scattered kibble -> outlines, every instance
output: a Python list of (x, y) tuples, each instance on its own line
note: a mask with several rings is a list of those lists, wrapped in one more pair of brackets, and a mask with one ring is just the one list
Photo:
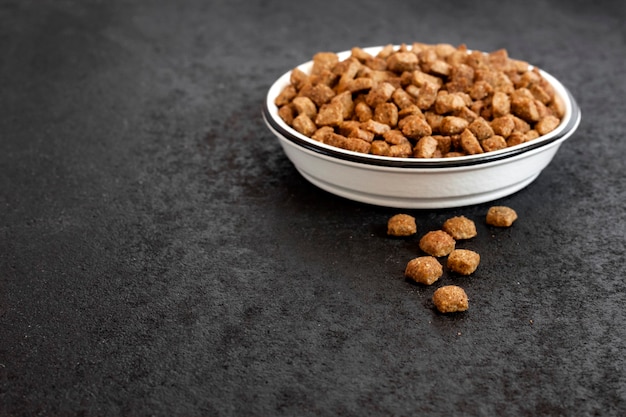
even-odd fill
[[(480, 263), (480, 253), (467, 249), (456, 248), (456, 242), (477, 237), (476, 224), (470, 219), (462, 215), (449, 218), (443, 223), (442, 230), (429, 231), (419, 239), (419, 248), (428, 255), (414, 258), (407, 263), (404, 276), (418, 283), (430, 286), (439, 280), (443, 275), (444, 270), (442, 264), (437, 258), (447, 256), (446, 267), (449, 271), (465, 276), (473, 274), (477, 269)], [(445, 285), (435, 291), (432, 298), (433, 303), (440, 313), (451, 313), (465, 311), (469, 308), (468, 299), (464, 289), (456, 285)], [(388, 235), (395, 236), (410, 236), (416, 234), (417, 228), (415, 218), (407, 214), (397, 214), (388, 219)], [(517, 218), (517, 213), (512, 208), (504, 206), (493, 206), (488, 209), (486, 220), (487, 224), (499, 227), (510, 227)]]
[(422, 251), (432, 256), (439, 257), (446, 256), (455, 249), (455, 242), (454, 238), (442, 230), (437, 230), (435, 231), (431, 231), (427, 233), (420, 239), (419, 246)]
[(444, 313), (450, 313), (466, 311), (469, 307), (469, 301), (466, 292), (461, 287), (454, 285), (447, 285), (437, 289), (434, 293), (432, 299), (433, 303), (439, 312)]
[(405, 271), (405, 276), (416, 282), (427, 285), (431, 285), (441, 277), (443, 273), (443, 268), (440, 262), (434, 256), (422, 256), (410, 260), (407, 265)]
[(512, 208), (505, 206), (494, 206), (490, 207), (486, 216), (486, 223), (493, 226), (500, 227), (510, 227), (517, 218), (517, 213)]
[(442, 229), (456, 240), (461, 240), (470, 239), (476, 236), (477, 234), (475, 223), (471, 220), (464, 216), (457, 216), (448, 219), (443, 223)]
[(417, 230), (415, 218), (407, 214), (397, 214), (388, 219), (387, 231), (388, 235), (393, 236), (410, 236), (416, 234)]
[(447, 267), (452, 271), (462, 275), (471, 275), (478, 267), (480, 260), (480, 255), (476, 252), (465, 249), (455, 249), (449, 254), (447, 261)]

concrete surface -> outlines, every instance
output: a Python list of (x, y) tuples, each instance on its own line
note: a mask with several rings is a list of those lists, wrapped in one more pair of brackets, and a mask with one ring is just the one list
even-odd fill
[[(0, 4), (0, 415), (5, 416), (440, 416), (620, 416), (626, 414), (625, 156), (626, 35), (624, 2), (606, 1), (453, 2), (211, 1), (67, 1), (4, 0)], [(480, 236), (462, 245), (482, 253), (481, 267), (471, 278), (446, 275), (433, 287), (414, 286), (403, 278), (404, 265), (418, 253), (417, 238), (391, 239), (385, 236), (386, 218), (399, 211), (351, 202), (314, 188), (297, 173), (261, 120), (261, 103), (274, 78), (320, 51), (414, 41), (460, 43), (479, 50), (506, 48), (511, 56), (534, 63), (559, 78), (577, 99), (584, 115), (579, 129), (535, 182), (516, 194), (493, 203), (515, 207), (520, 217), (511, 229), (492, 229), (482, 222), (490, 203), (458, 209), (412, 211), (421, 233), (438, 228), (447, 217), (462, 214), (475, 220)], [(429, 299), (436, 286), (448, 283), (463, 285), (470, 297), (470, 311), (452, 317), (436, 314)]]

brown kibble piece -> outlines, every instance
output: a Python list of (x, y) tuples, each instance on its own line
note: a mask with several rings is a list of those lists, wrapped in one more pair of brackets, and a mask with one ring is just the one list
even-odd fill
[(508, 115), (503, 116), (492, 119), (491, 126), (494, 132), (494, 134), (499, 135), (505, 138), (511, 134), (515, 128), (514, 116)]
[(360, 78), (349, 80), (339, 84), (344, 87), (340, 89), (349, 92), (354, 93), (366, 90), (370, 90), (374, 84), (374, 79), (361, 77)]
[(424, 115), (420, 109), (416, 105), (412, 104), (407, 107), (404, 108), (398, 112), (399, 119), (405, 118), (405, 117), (414, 115), (415, 116), (424, 117)]
[(437, 141), (437, 148), (443, 156), (451, 151), (452, 140), (450, 136), (434, 135), (435, 136), (431, 136)]
[(527, 131), (525, 135), (526, 141), (530, 141), (536, 139), (540, 136), (536, 129), (534, 129)]
[(438, 230), (436, 231), (431, 231), (427, 233), (420, 239), (419, 246), (422, 251), (432, 256), (439, 257), (448, 255), (455, 247), (455, 240), (448, 234), (442, 230)]
[(367, 131), (369, 131), (377, 135), (381, 136), (390, 130), (391, 130), (390, 126), (376, 121), (371, 119), (361, 123), (361, 128)]
[(435, 111), (440, 114), (444, 114), (449, 113), (460, 110), (466, 106), (465, 101), (462, 96), (456, 93), (451, 94), (442, 94), (438, 95), (435, 101)]
[(386, 141), (382, 140), (374, 140), (371, 144), (370, 152), (374, 155), (385, 156), (390, 156), (391, 154), (391, 147)]
[(502, 136), (496, 135), (484, 140), (480, 143), (482, 147), (485, 152), (490, 152), (506, 148), (507, 144), (506, 140)]
[(465, 249), (455, 249), (449, 254), (447, 261), (447, 267), (452, 271), (462, 275), (471, 275), (477, 268), (480, 262), (480, 255), (476, 252)]
[(340, 77), (339, 84), (344, 84), (348, 81), (354, 79), (362, 68), (362, 65), (357, 58), (350, 57), (345, 60), (340, 62), (332, 67), (332, 72)]
[(420, 88), (424, 83), (429, 82), (439, 86), (440, 86), (444, 83), (441, 78), (428, 74), (419, 70), (415, 70), (412, 74), (412, 83)]
[[(381, 83), (386, 83), (391, 85), (396, 89), (401, 86), (401, 78), (396, 73), (386, 70), (369, 70), (361, 76), (371, 78), (374, 82), (373, 89), (381, 85)], [(389, 88), (385, 95), (389, 94), (390, 89)]]
[(430, 47), (426, 47), (421, 49), (418, 53), (420, 67), (423, 72), (428, 73), (430, 72), (430, 67), (438, 58), (438, 57), (434, 49)]
[(489, 119), (490, 121), (491, 115), (491, 110), (487, 105), (487, 103), (483, 100), (475, 100), (470, 106), (470, 110), (479, 115), (479, 118)]
[(290, 83), (294, 86), (296, 90), (300, 90), (309, 79), (308, 75), (298, 68), (294, 68), (291, 73), (290, 76)]
[(323, 84), (330, 87), (334, 86), (335, 83), (338, 78), (337, 74), (329, 69), (324, 69), (320, 74), (314, 75), (308, 78), (305, 82), (309, 82), (314, 85)]
[(401, 131), (394, 129), (395, 130), (390, 130), (386, 132), (382, 135), (385, 141), (391, 145), (397, 145), (409, 142), (407, 138), (403, 135)]
[(453, 151), (454, 152), (449, 152), (445, 154), (444, 155), (445, 158), (449, 158), (465, 156), (466, 154), (461, 152), (457, 152)]
[(492, 98), (492, 111), (493, 117), (499, 117), (504, 116), (510, 113), (510, 100), (508, 95), (503, 92), (499, 91), (495, 92)]
[(527, 122), (516, 116), (512, 115), (510, 116), (514, 123), (514, 129), (512, 133), (518, 132), (521, 133), (525, 133), (529, 131), (530, 129), (530, 124)]
[(475, 121), (475, 120), (479, 118), (478, 114), (469, 108), (467, 107), (462, 107), (461, 109), (454, 112), (453, 115), (464, 119), (469, 123), (471, 123)]
[(335, 96), (331, 99), (331, 103), (338, 103), (342, 106), (342, 111), (343, 119), (347, 120), (350, 119), (354, 111), (354, 103), (352, 99), (352, 94), (348, 92), (344, 92)]
[(391, 83), (383, 82), (379, 84), (374, 86), (367, 95), (365, 99), (366, 102), (370, 107), (375, 108), (379, 104), (383, 103), (391, 99), (393, 94), (396, 89)]
[(338, 127), (338, 133), (339, 133), (347, 137), (351, 137), (358, 138), (364, 140), (368, 142), (372, 142), (376, 134), (365, 130), (361, 128), (361, 122), (351, 120), (342, 122)]
[(446, 220), (443, 225), (442, 229), (456, 240), (461, 240), (473, 238), (477, 235), (477, 231), (474, 222), (470, 219), (464, 216), (456, 216)]
[(439, 312), (444, 313), (449, 313), (460, 312), (468, 310), (469, 306), (468, 298), (466, 292), (460, 287), (452, 285), (449, 285), (438, 288), (434, 293), (432, 299), (433, 303)]
[(534, 100), (539, 116), (539, 120), (543, 119), (545, 117), (553, 114), (552, 110), (551, 110), (544, 104), (540, 101), (536, 99)]
[(534, 84), (529, 87), (529, 89), (535, 98), (541, 102), (547, 105), (550, 101), (552, 97), (551, 96), (541, 85), (537, 84)]
[(539, 73), (534, 71), (528, 71), (521, 75), (516, 85), (517, 88), (529, 88), (533, 85), (539, 83), (541, 77)]
[(407, 117), (403, 119), (402, 129), (402, 133), (409, 138), (418, 139), (424, 136), (432, 135), (432, 128), (426, 121), (423, 117), (413, 115)]
[(333, 102), (335, 103), (324, 104), (320, 109), (315, 119), (315, 123), (319, 126), (337, 126), (343, 122), (343, 108), (340, 102)]
[(380, 103), (375, 109), (373, 119), (374, 120), (380, 123), (385, 124), (391, 127), (396, 127), (398, 120), (398, 110), (395, 104), (390, 102)]
[(372, 119), (373, 115), (373, 110), (363, 101), (356, 103), (355, 106), (354, 111), (357, 118), (360, 122), (366, 122), (371, 119)]
[(443, 274), (443, 268), (440, 262), (435, 257), (429, 256), (421, 256), (413, 259), (409, 261), (405, 269), (405, 276), (418, 283), (426, 285), (431, 285), (439, 279)]
[(493, 129), (489, 123), (482, 117), (475, 120), (469, 124), (468, 129), (473, 133), (477, 140), (483, 140), (488, 138), (494, 135), (495, 133)]
[(536, 102), (534, 98), (522, 97), (518, 97), (511, 100), (511, 111), (516, 115), (526, 121), (531, 123), (539, 121), (539, 111)]
[(341, 135), (333, 133), (328, 136), (326, 143), (330, 145), (335, 146), (351, 151), (362, 153), (369, 153), (371, 146), (370, 142), (365, 141), (358, 138), (344, 137)]
[(335, 53), (331, 52), (317, 52), (313, 57), (313, 65), (311, 73), (314, 75), (321, 73), (325, 69), (331, 69), (339, 61), (338, 57)]
[(391, 145), (390, 148), (390, 156), (395, 157), (400, 157), (404, 158), (412, 156), (412, 148), (411, 143), (407, 141), (408, 142), (398, 144), (396, 145)]
[(552, 115), (548, 115), (541, 119), (535, 126), (535, 128), (540, 135), (544, 135), (548, 133), (557, 128), (560, 123), (560, 119), (557, 117)]
[(431, 111), (427, 111), (424, 115), (425, 118), (427, 122), (431, 127), (431, 129), (433, 133), (438, 132), (441, 124), (442, 119), (443, 121), (444, 116), (443, 116)]
[(451, 71), (452, 68), (450, 64), (449, 64), (443, 60), (438, 59), (431, 64), (430, 63), (429, 69), (431, 74), (434, 74), (439, 76), (446, 77), (450, 75)]
[(442, 119), (439, 129), (440, 133), (444, 135), (450, 135), (459, 134), (463, 132), (469, 125), (468, 121), (462, 118), (454, 116), (447, 116)]
[(414, 100), (411, 95), (401, 88), (397, 88), (392, 95), (392, 99), (399, 109), (403, 109), (407, 108), (412, 105), (414, 105)]
[(378, 52), (377, 57), (379, 57), (385, 59), (389, 57), (394, 51), (394, 46), (391, 44), (387, 44)]
[[(468, 82), (472, 83), (475, 75), (475, 71), (471, 66), (467, 65), (462, 62), (460, 62), (453, 65), (451, 73), (450, 78), (455, 81), (465, 80)], [(467, 55), (463, 52), (461, 56), (465, 57)]]
[[(512, 82), (508, 76), (501, 71), (493, 70), (488, 71), (489, 74), (486, 79), (492, 86), (495, 92), (500, 91), (504, 92), (508, 94), (514, 90), (514, 86)], [(480, 79), (479, 75), (479, 69), (477, 72), (477, 79)]]
[(479, 154), (484, 152), (481, 146), (479, 141), (477, 139), (469, 129), (465, 129), (462, 133), (460, 139), (461, 147), (468, 155)]
[(412, 71), (417, 68), (418, 64), (418, 56), (411, 52), (397, 52), (390, 55), (387, 60), (387, 68), (391, 71), (401, 73), (405, 71)]
[(421, 85), (417, 91), (416, 105), (422, 110), (425, 110), (431, 107), (435, 102), (437, 98), (437, 94), (439, 90), (439, 85), (433, 82), (427, 81)]
[(353, 133), (358, 129), (360, 129), (361, 123), (357, 121), (353, 120), (343, 120), (338, 126), (337, 133), (339, 133), (345, 136), (349, 136)]
[(523, 133), (514, 131), (506, 140), (506, 144), (508, 148), (509, 147), (517, 145), (525, 142), (526, 140), (526, 135)]
[(295, 130), (304, 135), (310, 137), (317, 129), (317, 125), (305, 114), (301, 114), (293, 119), (293, 126)]
[(319, 84), (312, 87), (312, 88), (302, 95), (308, 97), (319, 107), (327, 103), (336, 95), (335, 91), (328, 86), (324, 84)]
[(473, 79), (474, 74), (473, 70), (474, 69), (464, 64), (467, 58), (467, 47), (465, 44), (461, 44), (456, 48), (454, 52), (446, 56), (446, 60), (455, 68), (461, 66), (465, 66), (469, 67), (472, 71), (470, 77), (468, 77), (470, 80)]
[(324, 126), (320, 128), (311, 136), (311, 138), (319, 141), (325, 143), (326, 141), (327, 136), (333, 133), (334, 133), (334, 129), (332, 127), (328, 126)]
[(506, 206), (494, 206), (489, 208), (486, 218), (486, 223), (493, 226), (500, 227), (510, 227), (517, 218), (517, 213), (513, 209)]
[(294, 109), (292, 105), (288, 104), (283, 106), (278, 109), (278, 114), (281, 119), (286, 123), (289, 125), (293, 125), (294, 113)]
[(317, 114), (317, 108), (314, 102), (310, 98), (306, 97), (297, 97), (292, 100), (293, 107), (298, 114), (306, 114), (310, 119), (314, 120)]
[(479, 80), (474, 83), (470, 89), (469, 93), (472, 99), (476, 100), (480, 100), (485, 98), (494, 91), (490, 84), (483, 80)]
[(413, 150), (413, 156), (417, 158), (432, 158), (438, 148), (439, 143), (436, 139), (431, 136), (424, 136), (418, 141)]
[(387, 234), (393, 236), (409, 236), (413, 235), (417, 232), (417, 228), (415, 218), (407, 214), (401, 214), (403, 213), (392, 216), (388, 221), (387, 228)]
[(371, 142), (375, 139), (375, 134), (371, 132), (359, 128), (359, 129), (354, 130), (351, 135), (348, 136), (351, 137), (357, 138), (363, 140), (367, 142)]
[(290, 103), (297, 95), (297, 91), (295, 87), (290, 84), (283, 89), (275, 99), (274, 102), (277, 107), (280, 107)]
[(359, 47), (353, 47), (351, 50), (351, 56), (356, 58), (357, 59), (361, 62), (365, 62), (365, 61), (373, 58), (372, 55), (367, 52), (361, 48)]
[(549, 107), (554, 113), (557, 117), (562, 118), (564, 115), (566, 111), (566, 107), (565, 103), (560, 96), (555, 95), (553, 98), (552, 102), (548, 105)]

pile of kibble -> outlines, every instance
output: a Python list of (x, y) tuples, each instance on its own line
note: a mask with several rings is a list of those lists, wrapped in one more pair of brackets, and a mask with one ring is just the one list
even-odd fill
[(350, 56), (342, 61), (336, 53), (322, 51), (314, 55), (310, 73), (294, 68), (290, 75), (290, 82), (275, 99), (279, 117), (299, 133), (326, 144), (352, 151), (382, 156), (428, 158), (452, 157), (490, 152), (531, 141), (553, 130), (560, 124), (565, 112), (565, 103), (537, 68), (532, 68), (526, 62), (510, 58), (504, 49), (486, 53), (477, 50), (469, 51), (465, 45), (436, 44), (432, 45), (416, 42), (410, 45), (388, 45), (373, 56), (360, 47), (352, 48)]

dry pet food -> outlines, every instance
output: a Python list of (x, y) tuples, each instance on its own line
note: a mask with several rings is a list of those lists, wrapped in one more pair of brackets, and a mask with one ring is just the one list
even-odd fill
[(528, 63), (510, 58), (504, 49), (488, 53), (468, 50), (465, 45), (429, 44), (416, 43), (397, 46), (387, 45), (374, 56), (358, 46), (351, 49), (351, 56), (341, 61), (333, 52), (321, 52), (314, 55), (310, 75), (297, 68), (291, 72), (290, 83), (275, 99), (279, 116), (289, 125), (302, 134), (329, 145), (357, 152), (396, 157), (435, 158), (480, 154), (527, 142), (556, 129), (561, 122), (565, 111), (564, 103), (538, 69), (529, 67)]
[(429, 256), (422, 256), (410, 260), (407, 265), (405, 271), (405, 276), (421, 284), (430, 285), (437, 281), (443, 275), (443, 268), (440, 262), (435, 257)]
[[(411, 259), (405, 267), (404, 276), (418, 283), (429, 286), (440, 280), (444, 273), (444, 265), (436, 258), (447, 256), (445, 266), (449, 272), (465, 276), (473, 274), (478, 268), (481, 258), (479, 253), (468, 249), (459, 249), (455, 248), (457, 240), (469, 239), (477, 235), (476, 225), (472, 220), (462, 215), (446, 219), (441, 230), (429, 231), (419, 239), (419, 248), (428, 255)], [(469, 307), (468, 297), (463, 288), (455, 285), (445, 285), (433, 291), (432, 302), (440, 313), (450, 313), (466, 311)], [(405, 214), (397, 214), (388, 219), (388, 235), (397, 236), (407, 236), (414, 235), (417, 230), (415, 217)], [(517, 218), (516, 212), (511, 208), (504, 206), (491, 206), (487, 213), (487, 223), (499, 227), (510, 227)], [(477, 136), (482, 136), (482, 126), (474, 126)]]
[(414, 217), (406, 214), (397, 214), (388, 219), (387, 231), (388, 235), (395, 236), (409, 236), (414, 235), (417, 231), (416, 221)]
[(473, 221), (464, 216), (457, 216), (448, 219), (443, 223), (442, 229), (456, 240), (461, 240), (473, 238), (477, 235), (477, 231), (475, 225)]
[(427, 233), (420, 239), (419, 244), (420, 249), (431, 256), (439, 257), (446, 256), (454, 250), (456, 242), (449, 234), (441, 230), (431, 231)]
[(448, 285), (438, 288), (434, 293), (432, 299), (433, 303), (439, 312), (444, 313), (450, 313), (466, 311), (469, 307), (468, 297), (464, 290), (460, 287), (452, 285)]
[(447, 261), (447, 266), (450, 270), (462, 275), (470, 275), (476, 270), (480, 262), (480, 255), (473, 251), (465, 249), (455, 249), (449, 254)]
[(510, 227), (517, 218), (517, 213), (511, 208), (504, 206), (494, 206), (490, 207), (486, 216), (486, 223), (493, 226), (500, 227)]

